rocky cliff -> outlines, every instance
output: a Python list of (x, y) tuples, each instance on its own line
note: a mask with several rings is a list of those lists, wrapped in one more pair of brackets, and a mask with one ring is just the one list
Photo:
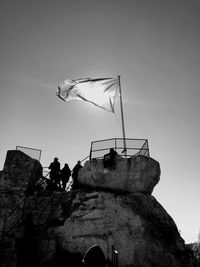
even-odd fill
[(159, 182), (160, 176), (160, 167), (158, 162), (153, 159), (149, 157), (139, 155), (137, 156), (126, 159), (118, 156), (115, 168), (104, 168), (103, 164), (103, 160), (94, 160), (91, 162), (86, 162), (78, 178), (79, 185), (105, 190), (110, 190), (114, 192), (119, 192), (130, 193), (141, 192), (151, 194), (155, 185)]
[[(114, 169), (105, 168), (101, 160), (86, 163), (79, 173), (77, 184), (78, 186), (69, 192), (50, 191), (47, 189), (35, 188), (34, 184), (41, 178), (41, 165), (19, 151), (8, 152), (0, 183), (3, 194), (1, 205), (0, 221), (2, 242), (1, 259), (1, 266), (7, 262), (9, 267), (14, 267), (20, 259), (20, 250), (16, 250), (16, 240), (25, 240), (23, 244), (28, 244), (26, 252), (29, 257), (22, 258), (22, 265), (29, 263), (29, 266), (83, 266), (82, 260), (85, 259), (85, 266), (90, 266), (86, 259), (90, 251), (90, 259), (93, 252), (93, 266), (113, 266), (113, 247), (117, 255), (117, 262), (119, 267), (170, 267), (196, 266), (191, 251), (187, 249), (184, 242), (179, 233), (175, 223), (166, 211), (151, 194), (155, 185), (160, 181), (160, 167), (158, 162), (151, 158), (143, 156), (132, 157), (128, 159), (118, 158)], [(30, 214), (30, 210), (32, 215), (32, 227), (34, 235), (28, 239), (27, 243), (26, 232), (22, 226), (26, 215)], [(17, 199), (21, 200), (25, 196), (26, 202), (17, 209), (16, 216), (12, 215), (8, 216), (16, 206)], [(97, 248), (101, 253), (94, 252), (91, 248)], [(5, 217), (9, 226), (5, 225)], [(12, 194), (5, 192), (11, 190)], [(6, 247), (9, 242), (10, 249)]]

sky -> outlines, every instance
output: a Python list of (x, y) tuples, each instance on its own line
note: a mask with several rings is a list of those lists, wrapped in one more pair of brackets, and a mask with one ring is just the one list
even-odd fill
[(199, 0), (100, 0), (33, 0), (0, 0), (0, 32), (1, 36), (0, 55), (0, 167), (2, 170), (7, 151), (15, 149), (18, 145), (42, 150), (41, 163), (44, 167), (48, 166), (54, 157), (58, 157), (62, 167), (67, 162), (71, 168), (80, 160), (88, 156), (91, 141), (118, 137), (122, 137), (119, 101), (116, 99), (116, 110), (114, 114), (82, 101), (63, 102), (56, 95), (58, 84), (66, 79), (116, 77), (120, 74), (122, 90), (126, 138), (148, 138), (151, 157), (160, 162), (161, 172), (160, 181), (153, 191), (153, 195), (173, 218), (182, 236), (186, 243), (196, 242), (200, 226), (200, 215), (199, 211), (200, 197), (199, 191), (200, 185), (199, 173), (200, 129), (200, 91), (199, 87), (200, 81), (200, 4)]

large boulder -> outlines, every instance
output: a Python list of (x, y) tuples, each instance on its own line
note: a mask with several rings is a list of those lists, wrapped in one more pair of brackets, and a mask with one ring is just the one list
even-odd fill
[(82, 190), (78, 192), (73, 200), (71, 214), (69, 218), (65, 221), (64, 225), (56, 229), (55, 234), (60, 250), (74, 255), (78, 254), (83, 256), (91, 246), (98, 245), (102, 250), (108, 262), (112, 259), (112, 245), (118, 251), (119, 259), (119, 267), (142, 267), (158, 266), (167, 267), (185, 267), (193, 266), (189, 255), (183, 241), (173, 220), (164, 209), (156, 200), (154, 197), (142, 193), (138, 193), (123, 195), (117, 195), (113, 193), (100, 191), (87, 192)]
[(0, 185), (2, 190), (7, 191), (19, 191), (19, 190), (24, 193), (25, 191), (35, 185), (38, 180), (42, 177), (42, 167), (39, 161), (36, 160), (19, 150), (8, 150), (7, 153), (2, 175), (1, 176)]
[(109, 264), (112, 259), (113, 247), (118, 253), (119, 267), (187, 267), (194, 267), (192, 255), (185, 245), (172, 218), (151, 194), (154, 187), (159, 182), (160, 172), (159, 163), (151, 158), (138, 156), (128, 159), (119, 158), (114, 169), (104, 168), (102, 161), (87, 162), (81, 170), (78, 179), (78, 187), (69, 192), (35, 191), (30, 190), (40, 178), (42, 173), (42, 168), (39, 162), (19, 151), (8, 151), (4, 169), (0, 176), (1, 195), (0, 210), (0, 221), (1, 241), (0, 266), (7, 265), (11, 267), (16, 266), (16, 255), (22, 255), (15, 252), (15, 240), (23, 239), (23, 227), (22, 214), (28, 215), (31, 210), (33, 217), (33, 222), (35, 233), (32, 243), (35, 251), (30, 255), (30, 259), (38, 259), (31, 265), (43, 267), (49, 266), (53, 267), (76, 266), (82, 266), (82, 259), (92, 262), (95, 260), (95, 266), (105, 267), (105, 259)]
[(160, 168), (159, 163), (155, 160), (149, 157), (139, 155), (126, 159), (120, 157), (116, 160), (116, 164), (114, 169), (104, 168), (103, 164), (103, 160), (95, 160), (91, 162), (86, 162), (83, 168), (79, 171), (78, 182), (80, 186), (89, 186), (95, 189), (107, 189), (115, 192), (117, 191), (134, 193), (132, 192), (142, 192), (146, 193), (151, 194), (155, 185), (159, 182), (160, 176)]
[(42, 176), (42, 167), (40, 163), (36, 160), (30, 157), (24, 153), (18, 150), (8, 150), (3, 170), (0, 177), (0, 188), (1, 192), (0, 197), (0, 239), (11, 230), (21, 219), (24, 211), (24, 201), (28, 194), (34, 187), (36, 183)]

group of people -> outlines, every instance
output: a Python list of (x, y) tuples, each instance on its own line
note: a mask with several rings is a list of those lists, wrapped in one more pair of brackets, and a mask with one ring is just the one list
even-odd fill
[[(60, 167), (60, 163), (57, 157), (55, 157), (53, 163), (52, 161), (49, 167), (48, 167), (50, 170), (50, 179), (51, 185), (54, 185), (65, 190), (70, 177), (72, 174), (73, 184), (73, 188), (75, 188), (77, 184), (78, 173), (80, 169), (82, 166), (80, 161), (79, 160), (73, 169), (71, 170), (66, 162), (62, 170)], [(62, 187), (61, 185), (62, 182)]]
[[(72, 176), (73, 182), (72, 188), (76, 188), (78, 183), (77, 178), (78, 180), (78, 174), (80, 169), (82, 168), (81, 161), (78, 161), (77, 163), (72, 170), (72, 172), (68, 165), (67, 162), (61, 170), (60, 166), (60, 162), (59, 162), (57, 157), (55, 157), (53, 163), (52, 161), (49, 167), (50, 171), (50, 179), (51, 185), (61, 188), (64, 190), (66, 189), (66, 186), (69, 180), (70, 176)], [(116, 160), (118, 153), (112, 148), (111, 148), (108, 154), (105, 154), (103, 160), (103, 164), (104, 168), (115, 169), (116, 165)]]

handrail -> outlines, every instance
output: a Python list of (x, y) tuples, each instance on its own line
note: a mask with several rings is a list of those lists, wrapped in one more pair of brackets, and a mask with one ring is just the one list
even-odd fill
[[(39, 221), (41, 217), (45, 210), (46, 210), (49, 204), (53, 198), (54, 196), (54, 194), (53, 193), (49, 200), (48, 200), (47, 204), (43, 208), (38, 217), (37, 222), (39, 226)], [(53, 192), (54, 193), (54, 192)]]
[[(51, 232), (51, 235), (49, 237), (47, 241), (46, 252), (47, 253), (48, 252), (50, 240), (54, 233), (53, 229)], [(67, 192), (67, 189), (71, 186), (72, 182), (72, 180), (68, 185), (66, 189)], [(61, 202), (62, 200), (63, 192), (62, 191), (61, 198)], [(52, 212), (53, 212), (52, 210), (51, 214), (52, 216)]]
[[(17, 204), (12, 211), (8, 214), (4, 220), (4, 222), (3, 227), (1, 233), (2, 231), (1, 237), (1, 241), (3, 241), (5, 237), (4, 234), (6, 226), (7, 221), (17, 209), (18, 208), (20, 207), (23, 202), (24, 205), (27, 197), (27, 193), (24, 198), (18, 203)], [(35, 188), (41, 184), (42, 184), (44, 180), (48, 174), (44, 177), (41, 178), (43, 178), (38, 184), (36, 183), (34, 184)], [(22, 209), (22, 212), (20, 218), (22, 221), (22, 217), (23, 215), (24, 209)], [(43, 193), (45, 190), (42, 191), (42, 192)], [(39, 198), (41, 195), (40, 193)], [(13, 227), (10, 228), (13, 229)]]
[[(134, 150), (140, 150), (138, 151), (146, 150), (144, 151), (148, 150), (144, 148), (139, 149), (139, 148), (130, 147), (127, 149)], [(102, 149), (98, 149), (91, 151), (94, 152), (106, 150), (108, 150), (108, 148), (104, 148)], [(123, 149), (123, 147), (117, 147), (117, 149)]]
[[(1, 241), (3, 241), (5, 237), (4, 233), (5, 231), (6, 225), (8, 218), (12, 216), (12, 215), (15, 211), (15, 209), (16, 211), (18, 207), (19, 208), (22, 203), (26, 204), (25, 203), (27, 196), (27, 194), (15, 207), (8, 215), (6, 218), (5, 218), (3, 227), (2, 232), (2, 236)], [(48, 207), (50, 202), (52, 201), (55, 195), (53, 193), (51, 197), (45, 206), (40, 213), (37, 220), (37, 221), (39, 225), (39, 221), (42, 215), (45, 211), (47, 207)], [(37, 200), (38, 202), (38, 199), (42, 197), (44, 192), (46, 192), (44, 189), (39, 195), (35, 195), (35, 197)], [(11, 227), (10, 227), (8, 232), (7, 233), (8, 235), (10, 231), (17, 225), (18, 221)], [(67, 188), (68, 190), (72, 183), (73, 182), (70, 182), (67, 187), (66, 190), (67, 192)], [(22, 213), (20, 217), (21, 217), (20, 219), (22, 219), (22, 216), (24, 211), (24, 209), (23, 208)], [(43, 182), (43, 181), (44, 180), (40, 181)], [(35, 185), (38, 186), (38, 185), (39, 184)], [(38, 203), (37, 204), (38, 206)]]
[[(121, 143), (123, 139), (124, 138), (111, 138), (107, 139), (94, 141), (91, 142), (90, 153), (90, 161), (94, 158), (98, 159), (103, 157), (105, 155), (101, 155), (103, 152), (108, 151), (112, 148), (114, 148), (119, 154), (119, 151), (123, 150), (124, 148)], [(135, 155), (142, 155), (149, 156), (149, 151), (148, 140), (139, 138), (137, 139), (130, 138), (126, 138), (126, 155), (124, 155), (122, 151), (120, 154), (123, 158), (123, 156), (128, 157), (126, 156), (131, 157)]]
[(48, 206), (50, 202), (53, 197), (53, 194), (51, 197), (44, 208), (42, 210), (39, 215), (37, 221), (38, 226), (39, 224), (40, 218)]
[[(96, 160), (102, 160), (103, 158), (103, 156), (99, 156), (99, 157), (92, 158), (91, 161)], [(137, 153), (133, 155), (129, 154), (127, 154), (127, 157), (131, 157), (130, 158), (141, 154)]]
[[(116, 138), (111, 138), (99, 140), (92, 141), (91, 143), (93, 143), (105, 141), (116, 140), (116, 139), (121, 140), (125, 139), (124, 138), (120, 138), (116, 137), (118, 138), (114, 137)], [(143, 138), (126, 138), (126, 140), (133, 140), (144, 141), (148, 139)]]
[[(42, 150), (28, 147), (22, 146), (16, 146), (16, 150), (19, 150), (24, 153), (31, 157), (36, 159), (40, 162)], [(34, 157), (31, 152), (31, 155), (30, 152), (27, 151), (38, 151), (39, 153), (39, 157)]]
[(118, 252), (114, 246), (113, 244), (112, 247), (112, 266), (114, 267), (118, 267)]
[(81, 160), (81, 162), (86, 161), (84, 160), (89, 159), (89, 156), (86, 156), (85, 158)]
[(4, 235), (3, 235), (5, 230), (6, 224), (8, 219), (15, 211), (19, 206), (20, 208), (20, 206), (24, 201), (26, 197), (26, 196), (18, 203), (17, 207), (16, 205), (15, 207), (8, 215), (4, 220), (4, 222), (2, 232), (2, 237), (1, 241), (3, 241), (4, 237)]
[[(49, 204), (53, 199), (55, 195), (53, 193), (51, 197), (45, 206), (43, 208), (38, 217), (37, 223), (39, 224), (39, 221), (42, 215), (48, 206)], [(67, 187), (66, 190), (67, 192), (67, 189), (71, 186), (72, 182), (70, 182)], [(63, 191), (60, 192), (62, 193), (65, 191), (61, 192)]]

